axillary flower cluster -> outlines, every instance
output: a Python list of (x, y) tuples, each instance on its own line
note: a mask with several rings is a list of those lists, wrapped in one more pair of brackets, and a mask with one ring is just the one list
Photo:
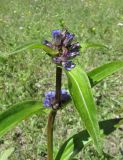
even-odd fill
[(66, 29), (65, 31), (57, 30), (53, 30), (52, 33), (52, 42), (50, 42), (46, 40), (42, 43), (45, 45), (53, 49), (57, 50), (57, 53), (59, 53), (52, 58), (52, 59), (55, 64), (62, 65), (66, 70), (70, 70), (75, 67), (75, 65), (72, 61), (73, 58), (80, 54), (79, 49), (80, 51), (80, 44), (78, 42), (74, 43), (73, 42), (73, 41), (75, 37), (75, 35), (71, 33), (69, 33)]
[[(54, 101), (55, 101), (55, 91), (49, 91), (45, 93), (45, 97), (44, 104), (45, 107), (51, 107), (52, 106)], [(61, 90), (61, 103), (64, 103), (70, 100), (70, 94), (66, 91), (68, 90), (62, 89)]]

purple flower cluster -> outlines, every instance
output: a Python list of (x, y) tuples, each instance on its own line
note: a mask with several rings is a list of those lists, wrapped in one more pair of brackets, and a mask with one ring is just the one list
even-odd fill
[(54, 57), (53, 58), (53, 62), (57, 64), (59, 64), (65, 67), (66, 70), (70, 70), (76, 65), (70, 60), (80, 54), (80, 44), (78, 42), (74, 43), (72, 43), (74, 39), (75, 35), (71, 33), (69, 33), (66, 29), (65, 31), (57, 30), (53, 30), (52, 33), (52, 43), (46, 40), (45, 39), (44, 44), (48, 47), (52, 48), (58, 51), (59, 54)]
[[(44, 106), (47, 107), (52, 107), (55, 100), (55, 91), (48, 91), (50, 92), (46, 92), (45, 95)], [(61, 103), (64, 103), (68, 101), (69, 99), (70, 101), (70, 94), (64, 89), (62, 89), (61, 92)]]

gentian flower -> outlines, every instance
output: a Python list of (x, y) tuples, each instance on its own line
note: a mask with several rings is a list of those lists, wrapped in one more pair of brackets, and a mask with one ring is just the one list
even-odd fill
[(72, 43), (74, 39), (75, 35), (71, 33), (69, 33), (66, 29), (65, 31), (57, 30), (53, 30), (52, 33), (52, 42), (50, 42), (46, 40), (45, 40), (43, 44), (49, 47), (58, 51), (57, 54), (58, 52), (58, 54), (52, 57), (52, 59), (55, 64), (62, 65), (66, 70), (70, 70), (75, 67), (75, 64), (70, 60), (72, 59), (81, 53), (79, 52), (81, 47), (79, 43), (78, 42), (74, 43)]
[[(55, 91), (48, 91), (50, 92), (46, 92), (45, 95), (44, 106), (47, 107), (52, 107), (55, 100)], [(64, 89), (62, 89), (61, 92), (61, 103), (64, 103), (68, 101), (69, 99), (70, 101), (70, 94)]]
[(63, 63), (64, 68), (69, 71), (70, 70), (75, 67), (75, 65), (72, 61), (68, 61), (65, 63)]

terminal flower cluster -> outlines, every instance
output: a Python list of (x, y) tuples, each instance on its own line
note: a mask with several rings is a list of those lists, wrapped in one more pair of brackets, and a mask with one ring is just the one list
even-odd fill
[(75, 37), (75, 35), (71, 33), (66, 30), (65, 31), (57, 30), (53, 30), (52, 33), (52, 42), (50, 42), (46, 40), (44, 41), (44, 45), (46, 45), (46, 46), (56, 50), (58, 51), (58, 54), (53, 57), (53, 62), (57, 64), (62, 65), (66, 70), (70, 70), (75, 67), (75, 65), (72, 61), (73, 58), (80, 54), (80, 44), (78, 42), (74, 43), (73, 42), (73, 41)]

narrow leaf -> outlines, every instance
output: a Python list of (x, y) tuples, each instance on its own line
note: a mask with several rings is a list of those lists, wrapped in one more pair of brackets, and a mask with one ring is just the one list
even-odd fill
[(11, 155), (14, 151), (14, 147), (10, 147), (12, 148), (9, 148), (5, 150), (0, 153), (0, 160), (8, 160)]
[(44, 113), (44, 109), (42, 103), (39, 101), (28, 101), (20, 103), (19, 103), (11, 107), (11, 108), (4, 112), (0, 114), (0, 138), (10, 130), (16, 126), (17, 124), (26, 118), (38, 111)]
[(91, 71), (87, 73), (90, 80), (91, 86), (94, 86), (95, 85), (110, 75), (116, 72), (117, 71), (118, 71), (123, 68), (123, 61), (113, 61), (115, 62), (111, 62), (107, 64), (101, 65), (103, 66), (98, 67)]
[(31, 43), (27, 43), (29, 44), (25, 44), (17, 48), (12, 52), (8, 55), (12, 55), (17, 53), (22, 52), (28, 49), (42, 48), (42, 45), (41, 44)]
[[(58, 152), (57, 156), (56, 156), (55, 160), (70, 160), (76, 156), (83, 148), (92, 142), (92, 139), (89, 138), (89, 134), (88, 134), (87, 130), (84, 130), (74, 135), (67, 140), (65, 142), (61, 147)], [(111, 119), (99, 122), (100, 127), (103, 131), (103, 135), (105, 135), (105, 136), (110, 134), (117, 129), (115, 127), (122, 119), (123, 121), (123, 118), (118, 118), (120, 119)], [(66, 156), (67, 155), (69, 156)]]
[(14, 55), (22, 52), (27, 50), (28, 49), (37, 49), (35, 48), (43, 49), (48, 55), (53, 56), (57, 55), (58, 53), (56, 50), (49, 47), (43, 44), (33, 43), (29, 43), (24, 45), (23, 45), (20, 47), (16, 48), (13, 52), (2, 55), (1, 56), (0, 58), (2, 59), (6, 57), (6, 58), (12, 55)]
[(81, 45), (81, 49), (82, 53), (85, 49), (92, 48), (104, 48), (108, 49), (108, 47), (102, 44), (91, 43), (85, 42), (86, 43), (82, 43)]
[(92, 94), (91, 87), (87, 75), (81, 68), (76, 66), (75, 68), (74, 68), (70, 71), (66, 71), (67, 76), (68, 78), (68, 82), (69, 90), (75, 106), (80, 115), (81, 118), (84, 123), (87, 130), (92, 138), (96, 148), (96, 150), (99, 152), (97, 153), (101, 153), (102, 147), (101, 143), (100, 132), (97, 117), (96, 107), (94, 101)]

